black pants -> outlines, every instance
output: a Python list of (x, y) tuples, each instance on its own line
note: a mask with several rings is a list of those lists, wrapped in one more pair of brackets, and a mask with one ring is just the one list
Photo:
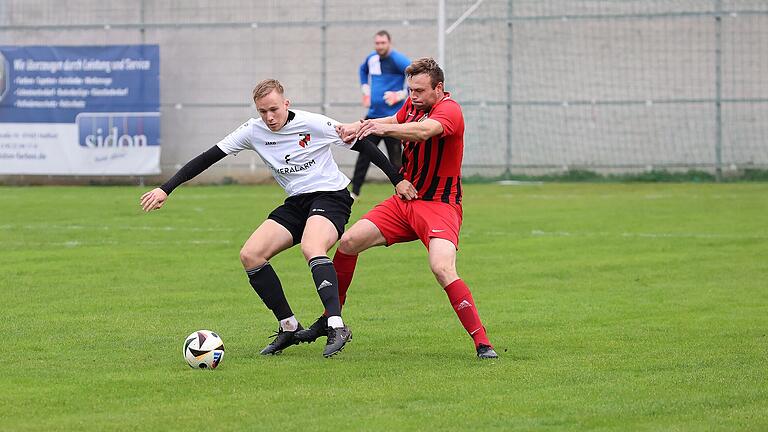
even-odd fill
[[(382, 139), (385, 143), (388, 155), (390, 161), (395, 168), (399, 170), (402, 164), (402, 150), (401, 141), (396, 138), (371, 135), (366, 138), (374, 143), (377, 147)], [(361, 188), (365, 180), (370, 164), (370, 160), (367, 155), (360, 153), (357, 159), (352, 180), (352, 192), (356, 195), (360, 195)]]

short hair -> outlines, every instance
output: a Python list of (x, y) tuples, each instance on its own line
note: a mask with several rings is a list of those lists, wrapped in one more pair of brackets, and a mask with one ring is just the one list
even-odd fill
[(387, 41), (391, 41), (391, 37), (388, 31), (384, 30), (380, 30), (374, 35), (377, 36), (384, 36), (389, 40)]
[(284, 95), (284, 88), (278, 80), (274, 79), (265, 79), (257, 84), (252, 93), (253, 99), (255, 103), (255, 101), (264, 97), (271, 93), (273, 91), (277, 91), (280, 95)]
[(406, 76), (410, 78), (416, 75), (423, 74), (429, 75), (432, 88), (435, 89), (438, 83), (444, 82), (444, 75), (443, 71), (434, 59), (430, 57), (424, 57), (414, 61), (405, 69)]

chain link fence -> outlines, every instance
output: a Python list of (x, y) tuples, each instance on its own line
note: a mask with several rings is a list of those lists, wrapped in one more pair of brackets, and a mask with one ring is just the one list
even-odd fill
[[(444, 0), (445, 23), (439, 27), (441, 1), (290, 1), (200, 0), (192, 2), (135, 0), (112, 3), (94, 1), (0, 0), (0, 45), (60, 45), (159, 44), (161, 58), (162, 166), (164, 178), (256, 113), (250, 99), (251, 88), (260, 80), (271, 76), (282, 80), (294, 107), (324, 113), (342, 122), (362, 118), (357, 69), (372, 47), (373, 33), (384, 28), (392, 34), (394, 47), (410, 57), (439, 56), (438, 28), (446, 28), (444, 61), (447, 88), (463, 106), (466, 120), (464, 175), (496, 176), (507, 173), (533, 174), (578, 168), (606, 172), (629, 172), (651, 168), (702, 169), (718, 173), (768, 165), (768, 2), (755, 0), (586, 1), (546, 0)], [(225, 159), (200, 177), (204, 181), (259, 181), (271, 175), (253, 153)], [(349, 175), (357, 154), (340, 150), (336, 158)]]

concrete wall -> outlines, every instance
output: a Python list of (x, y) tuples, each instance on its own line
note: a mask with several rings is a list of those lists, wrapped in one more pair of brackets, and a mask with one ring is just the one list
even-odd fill
[[(723, 167), (768, 166), (768, 2), (757, 0), (615, 1), (485, 0), (469, 18), (446, 37), (446, 85), (463, 105), (467, 124), (464, 174), (498, 175), (509, 169), (517, 172), (568, 167), (623, 170), (647, 167), (715, 167), (717, 145), (721, 146)], [(366, 113), (359, 105), (357, 67), (372, 47), (372, 34), (384, 27), (392, 33), (395, 47), (410, 57), (437, 56), (437, 27), (438, 1), (287, 1), (213, 0), (179, 1), (125, 0), (117, 3), (91, 0), (0, 0), (0, 45), (159, 43), (161, 56), (162, 178), (170, 176), (180, 165), (212, 145), (246, 119), (256, 115), (249, 97), (254, 84), (265, 77), (276, 77), (286, 85), (288, 96), (297, 108), (324, 113), (341, 121), (353, 121)], [(255, 154), (244, 154), (224, 160), (200, 177), (204, 181), (219, 181), (228, 176), (241, 181), (259, 181), (270, 176)], [(448, 26), (473, 4), (475, 0), (447, 0)], [(350, 176), (356, 154), (339, 150), (336, 159)], [(715, 11), (724, 10), (718, 25)], [(375, 167), (369, 173), (381, 179)]]

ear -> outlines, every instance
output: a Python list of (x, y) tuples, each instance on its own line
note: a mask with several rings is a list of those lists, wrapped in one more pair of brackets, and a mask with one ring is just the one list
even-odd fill
[(289, 99), (285, 99), (285, 106), (287, 109), (290, 105), (290, 101)]
[(442, 82), (440, 82), (436, 85), (435, 90), (439, 92), (444, 92), (444, 83)]

